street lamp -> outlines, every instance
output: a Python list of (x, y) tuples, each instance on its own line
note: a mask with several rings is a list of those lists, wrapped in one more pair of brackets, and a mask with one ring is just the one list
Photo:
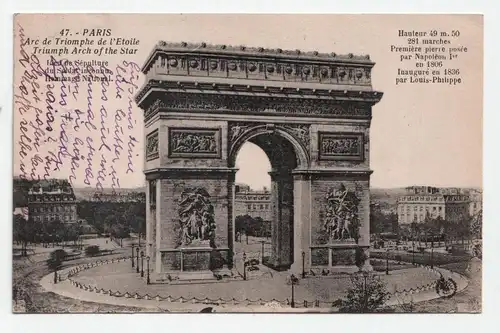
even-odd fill
[(414, 238), (412, 238), (412, 258), (413, 256), (412, 260), (412, 264), (415, 265), (415, 245)]
[(132, 254), (131, 256), (132, 268), (134, 268), (134, 244), (131, 245)]
[(136, 256), (137, 254), (136, 261), (137, 265), (136, 266), (136, 273), (139, 273), (139, 247), (137, 247), (136, 250)]
[(147, 283), (149, 286), (150, 282), (150, 256), (148, 256), (146, 257), (147, 263)]
[(389, 275), (389, 248), (387, 248), (386, 253), (386, 275)]
[(265, 241), (263, 240), (261, 241), (260, 241), (262, 246), (261, 251), (261, 263), (263, 263), (264, 259), (264, 247)]
[(302, 278), (305, 278), (306, 273), (305, 272), (305, 253), (303, 250), (301, 254), (302, 254)]
[(364, 271), (363, 271), (364, 283), (364, 305), (363, 312), (365, 312), (367, 310), (368, 304), (367, 284), (368, 272)]
[(141, 276), (143, 279), (144, 275), (144, 251), (141, 251)]
[(246, 254), (244, 251), (243, 256), (243, 265), (244, 263), (243, 268), (243, 279), (246, 280), (246, 264), (247, 266), (246, 261)]
[(430, 268), (433, 269), (433, 253), (434, 243), (432, 239), (431, 246), (431, 251), (430, 264)]
[(295, 284), (299, 281), (297, 277), (294, 277), (296, 276), (292, 274), (290, 277), (291, 285), (292, 289), (291, 302), (291, 307), (293, 308), (295, 307), (294, 292), (294, 288)]

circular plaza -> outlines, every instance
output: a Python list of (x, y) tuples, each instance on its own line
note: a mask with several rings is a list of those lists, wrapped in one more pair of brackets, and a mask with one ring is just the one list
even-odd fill
[[(141, 273), (137, 273), (137, 268), (131, 268), (131, 260), (122, 260), (117, 262), (107, 263), (88, 267), (71, 275), (70, 279), (72, 284), (76, 288), (80, 287), (90, 291), (98, 291), (112, 295), (140, 298), (187, 302), (201, 301), (222, 304), (230, 302), (263, 303), (275, 301), (286, 305), (292, 297), (292, 293), (289, 274), (285, 272), (277, 272), (260, 265), (260, 274), (247, 274), (245, 281), (241, 275), (220, 281), (206, 282), (201, 281), (191, 282), (174, 281), (170, 283), (158, 283), (146, 284), (147, 271), (142, 278)], [(340, 274), (323, 276), (319, 274), (315, 276), (309, 275), (294, 285), (294, 299), (297, 304), (309, 303), (321, 307), (327, 307), (337, 300), (344, 297), (351, 286), (351, 280), (349, 274)], [(411, 290), (416, 291), (427, 289), (440, 277), (439, 272), (423, 267), (410, 267), (406, 264), (391, 270), (388, 275), (383, 272), (375, 272), (386, 284), (388, 293), (395, 294)]]

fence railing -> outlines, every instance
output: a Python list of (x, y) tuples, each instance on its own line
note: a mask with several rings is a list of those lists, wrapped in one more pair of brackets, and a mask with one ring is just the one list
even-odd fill
[[(171, 302), (199, 304), (222, 305), (222, 304), (241, 305), (264, 305), (272, 303), (278, 303), (284, 306), (291, 306), (291, 300), (288, 298), (282, 300), (274, 299), (254, 299), (246, 298), (242, 299), (230, 298), (221, 298), (213, 299), (206, 297), (204, 298), (176, 296), (163, 296), (158, 294), (154, 295), (124, 292), (117, 291), (109, 289), (107, 290), (76, 281), (73, 277), (82, 271), (107, 264), (122, 262), (130, 259), (130, 257), (122, 257), (113, 259), (101, 260), (90, 263), (78, 265), (65, 273), (60, 274), (60, 281), (68, 280), (74, 286), (78, 288), (89, 292), (121, 298), (128, 298), (142, 300), (151, 300)], [(329, 301), (319, 300), (294, 300), (294, 307), (299, 308), (315, 308), (336, 307), (340, 300)], [(432, 290), (436, 288), (437, 281), (420, 286), (401, 290), (391, 293), (389, 298), (413, 295), (418, 293)], [(441, 276), (441, 272), (428, 266), (416, 264), (425, 269), (432, 271)]]

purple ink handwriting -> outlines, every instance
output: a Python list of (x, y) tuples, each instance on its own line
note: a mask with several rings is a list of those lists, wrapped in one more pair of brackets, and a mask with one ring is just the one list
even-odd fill
[(138, 165), (142, 165), (138, 159), (141, 144), (139, 140), (141, 129), (137, 122), (141, 114), (134, 101), (134, 96), (139, 88), (140, 68), (137, 64), (128, 60), (122, 60), (112, 65), (106, 61), (82, 59), (58, 59), (51, 55), (35, 54), (34, 48), (27, 41), (28, 35), (23, 27), (18, 24), (17, 29), (18, 48), (16, 46), (16, 58), (14, 103), (15, 109), (15, 150), (14, 173), (24, 179), (35, 180), (54, 178), (67, 178), (71, 184), (95, 188), (98, 192), (110, 187), (114, 190), (119, 189), (123, 179), (140, 170)]

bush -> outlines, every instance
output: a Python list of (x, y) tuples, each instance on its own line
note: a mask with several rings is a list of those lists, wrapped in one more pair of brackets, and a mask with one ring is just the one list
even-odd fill
[(94, 256), (100, 253), (100, 249), (99, 246), (95, 245), (91, 245), (91, 246), (86, 247), (85, 252), (86, 256)]
[(377, 276), (373, 274), (354, 274), (351, 278), (352, 287), (348, 289), (346, 298), (340, 301), (340, 312), (351, 313), (371, 313), (380, 311), (381, 308), (389, 297), (386, 287), (382, 280)]

